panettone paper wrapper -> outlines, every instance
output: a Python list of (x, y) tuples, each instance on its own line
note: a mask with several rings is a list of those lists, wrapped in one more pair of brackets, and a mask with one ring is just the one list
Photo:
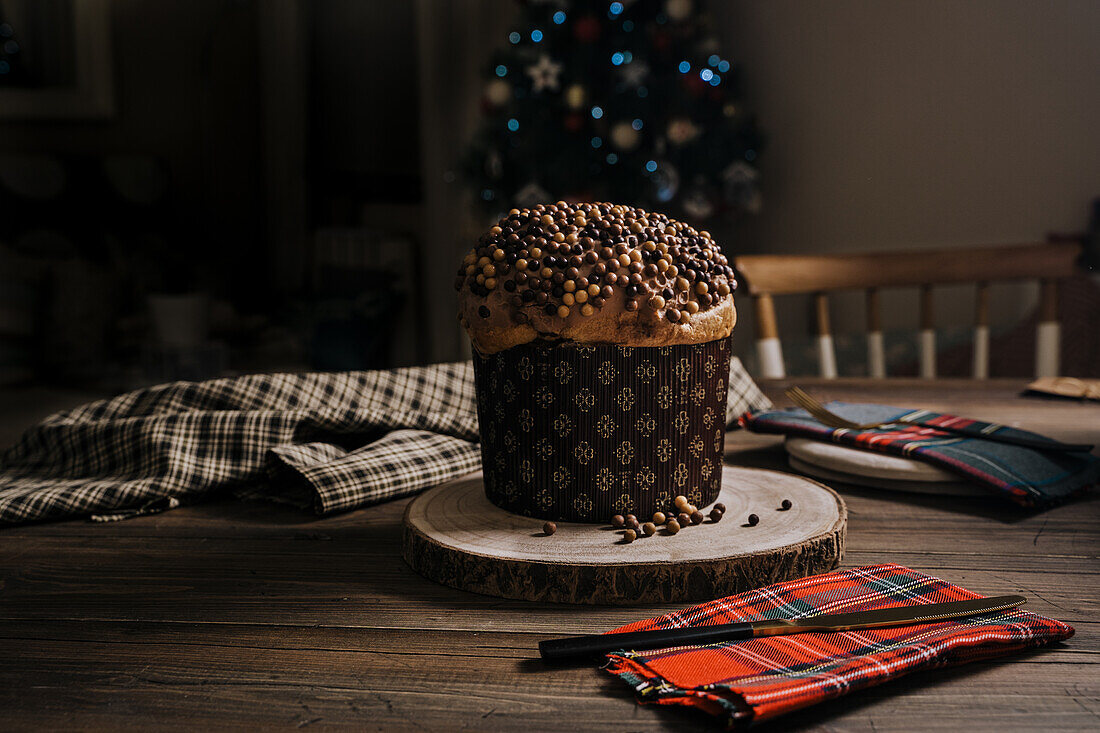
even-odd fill
[(602, 522), (614, 515), (632, 513), (643, 519), (658, 510), (670, 510), (679, 494), (700, 508), (716, 500), (720, 490), (731, 341), (727, 338), (704, 343), (656, 347), (629, 347), (613, 345), (535, 342), (474, 359), (483, 468), (487, 498), (497, 506), (517, 514), (561, 521)]

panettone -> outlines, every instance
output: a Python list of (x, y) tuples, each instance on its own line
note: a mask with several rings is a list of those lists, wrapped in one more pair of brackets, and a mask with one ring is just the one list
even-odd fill
[(636, 346), (663, 346), (709, 342), (730, 336), (736, 319), (732, 293), (736, 286), (732, 269), (709, 233), (659, 214), (628, 206), (599, 203), (570, 204), (560, 202), (521, 210), (513, 209), (484, 235), (464, 259), (454, 283), (459, 293), (459, 318), (479, 352), (489, 354), (540, 339)]

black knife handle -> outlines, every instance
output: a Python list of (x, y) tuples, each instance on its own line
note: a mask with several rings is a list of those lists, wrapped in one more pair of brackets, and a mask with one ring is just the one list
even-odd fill
[(543, 660), (559, 660), (597, 656), (620, 650), (648, 649), (712, 643), (723, 641), (748, 639), (753, 637), (753, 627), (751, 623), (736, 623), (730, 624), (623, 633), (588, 635), (541, 641), (538, 646)]

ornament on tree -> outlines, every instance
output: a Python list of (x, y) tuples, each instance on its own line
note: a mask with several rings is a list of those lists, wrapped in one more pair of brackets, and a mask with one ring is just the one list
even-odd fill
[(613, 146), (622, 151), (632, 151), (638, 146), (641, 140), (641, 135), (639, 131), (633, 127), (631, 123), (627, 122), (619, 122), (612, 127), (611, 134), (611, 139)]
[(585, 103), (585, 88), (579, 84), (573, 84), (566, 89), (564, 95), (565, 102), (568, 108), (575, 110), (580, 109)]
[(746, 162), (742, 160), (736, 160), (727, 167), (723, 172), (723, 179), (728, 183), (742, 184), (747, 183), (754, 184), (759, 176), (758, 171)]
[(514, 201), (515, 205), (523, 207), (531, 207), (539, 203), (543, 203), (551, 200), (550, 194), (544, 189), (532, 180), (517, 192), (514, 197)]
[(511, 85), (502, 79), (494, 79), (487, 84), (485, 91), (485, 97), (492, 106), (496, 107), (500, 107), (504, 105), (511, 99), (512, 93)]
[(643, 84), (649, 72), (649, 67), (645, 62), (636, 60), (621, 67), (620, 74), (622, 81), (632, 87), (638, 87)]
[(698, 178), (693, 186), (684, 196), (681, 205), (686, 213), (695, 219), (705, 219), (710, 217), (714, 211), (714, 206), (705, 188), (705, 180)]
[(490, 152), (486, 159), (485, 167), (487, 176), (491, 179), (498, 180), (503, 176), (503, 163), (499, 152), (495, 150)]
[(574, 23), (573, 32), (575, 39), (583, 43), (594, 43), (599, 39), (601, 31), (600, 21), (595, 16), (586, 16), (581, 18)]
[(668, 141), (674, 145), (679, 146), (685, 145), (693, 140), (699, 135), (700, 131), (689, 118), (681, 117), (675, 117), (669, 123), (667, 133)]
[(707, 82), (702, 80), (698, 74), (687, 74), (685, 77), (685, 84), (690, 94), (697, 97), (703, 95), (707, 90), (711, 88)]
[(650, 174), (650, 179), (656, 200), (662, 203), (668, 203), (676, 196), (680, 185), (680, 176), (676, 168), (668, 160), (657, 161), (656, 170)]
[(532, 86), (534, 91), (539, 92), (547, 90), (555, 91), (559, 89), (560, 84), (559, 77), (564, 66), (560, 63), (553, 61), (546, 55), (542, 55), (536, 64), (528, 67), (525, 72), (532, 78)]
[(720, 49), (717, 39), (714, 37), (708, 37), (699, 44), (699, 51), (709, 57), (718, 53)]
[(757, 184), (759, 174), (757, 170), (743, 160), (736, 160), (723, 171), (723, 196), (729, 205), (754, 213), (759, 210), (762, 203)]
[(682, 21), (687, 19), (692, 14), (692, 4), (691, 0), (668, 0), (666, 7), (666, 13), (669, 18), (675, 21)]

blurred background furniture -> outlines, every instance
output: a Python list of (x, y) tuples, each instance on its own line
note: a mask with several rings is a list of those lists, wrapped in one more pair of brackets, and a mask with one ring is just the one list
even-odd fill
[(1061, 343), (1057, 293), (1059, 281), (1074, 275), (1082, 246), (1075, 241), (997, 247), (944, 249), (915, 252), (890, 252), (837, 255), (764, 255), (735, 257), (735, 267), (753, 299), (756, 324), (756, 348), (762, 378), (784, 378), (786, 371), (773, 297), (778, 295), (809, 294), (812, 298), (820, 377), (837, 378), (838, 370), (829, 310), (829, 293), (846, 290), (864, 291), (868, 376), (881, 379), (887, 375), (880, 295), (883, 288), (919, 287), (919, 375), (927, 380), (937, 376), (936, 322), (933, 304), (933, 288), (944, 283), (974, 283), (973, 348), (971, 377), (982, 380), (989, 377), (990, 331), (989, 287), (991, 282), (1028, 279), (1039, 279), (1041, 290), (1035, 349), (1035, 377), (1059, 375)]
[[(0, 245), (20, 255), (18, 269), (43, 268), (32, 298), (31, 332), (19, 337), (24, 377), (46, 384), (126, 389), (173, 377), (312, 368), (332, 356), (311, 354), (312, 345), (357, 338), (330, 318), (326, 339), (315, 339), (314, 247), (327, 230), (359, 230), (418, 248), (416, 287), (424, 313), (423, 352), (409, 352), (399, 342), (358, 365), (454, 360), (468, 355), (467, 340), (454, 318), (453, 267), (510, 196), (606, 195), (657, 194), (661, 210), (711, 231), (729, 255), (818, 254), (1035, 241), (1049, 228), (1079, 232), (1098, 192), (1100, 96), (1083, 94), (1100, 66), (1100, 45), (1093, 43), (1100, 5), (1079, 0), (1043, 6), (1023, 0), (975, 0), (931, 10), (927, 4), (856, 1), (809, 6), (796, 0), (650, 0), (602, 6), (576, 0), (542, 3), (505, 0), (475, 4), (428, 0), (405, 3), (287, 0), (2, 0), (0, 9), (0, 98)], [(1037, 286), (1019, 281), (989, 288), (991, 375), (1031, 375)], [(206, 345), (190, 354), (168, 353), (149, 295), (183, 296), (185, 290), (209, 303)], [(935, 289), (937, 312), (965, 313), (965, 325), (939, 319), (937, 374), (970, 375), (971, 292), (951, 286)], [(865, 371), (862, 304), (853, 291), (827, 294), (839, 374)], [(799, 299), (782, 297), (776, 305), (788, 373), (817, 373), (817, 349)], [(898, 290), (880, 294), (887, 372), (917, 374), (915, 341), (892, 333), (912, 311)], [(734, 352), (754, 370), (752, 298), (740, 297)], [(593, 160), (549, 172), (514, 164), (532, 160), (511, 143), (553, 160), (579, 144)], [(1063, 372), (1088, 339), (1070, 339), (1069, 308), (1063, 321)], [(73, 105), (41, 104), (30, 110), (8, 102), (26, 94), (44, 100), (68, 93)], [(749, 131), (755, 114), (768, 143), (760, 149), (729, 129)], [(1020, 326), (1028, 332), (1016, 340), (1027, 359), (996, 347)], [(1100, 365), (1100, 353), (1085, 350), (1072, 363)], [(747, 143), (732, 150), (708, 144), (717, 137)], [(1066, 283), (1058, 299), (1068, 305), (1075, 283)]]

